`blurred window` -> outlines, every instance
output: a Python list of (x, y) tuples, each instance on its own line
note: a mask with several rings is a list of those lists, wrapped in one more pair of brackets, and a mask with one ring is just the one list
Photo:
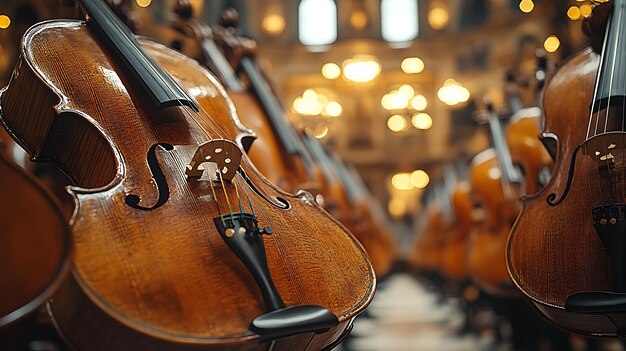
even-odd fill
[(337, 40), (337, 6), (333, 0), (302, 0), (299, 6), (298, 12), (299, 30), (299, 39), (302, 44), (309, 46), (319, 46), (331, 44)]
[(381, 5), (381, 24), (382, 36), (385, 41), (392, 42), (406, 42), (414, 39), (419, 35), (418, 0), (382, 0)]

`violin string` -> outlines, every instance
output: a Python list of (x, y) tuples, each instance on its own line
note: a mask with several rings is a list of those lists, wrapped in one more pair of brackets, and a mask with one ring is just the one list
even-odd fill
[[(591, 110), (586, 139), (589, 139), (591, 136), (591, 129), (594, 113), (596, 110), (596, 105), (597, 99), (601, 78), (603, 74), (603, 63), (605, 59), (606, 48), (608, 44), (608, 37), (611, 20), (613, 19), (609, 18), (605, 32), (605, 35), (602, 47), (600, 61), (596, 78), (593, 97), (591, 106)], [(597, 130), (598, 120), (596, 118), (596, 123), (595, 130)], [(603, 106), (599, 106), (597, 110), (599, 111)], [(596, 113), (596, 117), (600, 118), (599, 117)]]
[[(596, 107), (601, 82), (604, 75), (604, 66), (609, 38), (609, 34), (612, 20), (612, 15), (608, 20), (603, 43), (598, 71), (596, 79), (591, 108), (589, 123), (586, 138), (588, 140), (597, 134), (599, 122), (604, 106), (601, 104)], [(587, 178), (590, 189), (590, 200), (592, 208), (595, 208), (594, 199), (594, 184), (597, 187), (599, 195), (599, 204), (602, 205), (605, 201), (604, 192), (602, 188), (600, 171), (601, 167), (595, 154), (596, 150), (592, 150), (592, 156), (595, 167), (595, 172), (587, 172)], [(591, 181), (592, 173), (596, 174), (597, 184)], [(607, 104), (605, 114), (605, 119), (608, 119), (609, 104)], [(595, 126), (592, 136), (591, 127), (595, 115)], [(615, 72), (611, 72), (611, 76), (612, 78)]]
[[(610, 115), (612, 92), (613, 85), (616, 72), (618, 48), (618, 45), (614, 44), (613, 59), (611, 69), (611, 79), (609, 83), (609, 90), (608, 105), (605, 117), (605, 125), (604, 132), (607, 133), (607, 126)], [(610, 153), (612, 156), (612, 150), (608, 150), (608, 136), (603, 136), (603, 150), (602, 154), (606, 157), (605, 162), (606, 170), (610, 185), (613, 186), (614, 182), (611, 178), (612, 172), (609, 164), (615, 160), (609, 157)], [(615, 8), (613, 12), (613, 19), (617, 14), (617, 24), (616, 28), (621, 28), (622, 24), (622, 14), (617, 12), (621, 9)], [(609, 201), (603, 204), (611, 204), (615, 202), (614, 199), (617, 194), (613, 191), (608, 191)], [(616, 29), (614, 42), (618, 43), (621, 39), (621, 31)], [(609, 198), (612, 194), (613, 198)], [(615, 191), (615, 188), (611, 189)]]

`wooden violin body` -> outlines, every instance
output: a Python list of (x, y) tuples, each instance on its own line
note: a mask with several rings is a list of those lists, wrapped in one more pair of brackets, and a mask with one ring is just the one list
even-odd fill
[(526, 194), (534, 194), (539, 191), (541, 187), (540, 176), (544, 169), (552, 165), (552, 159), (539, 138), (540, 128), (540, 118), (541, 110), (538, 108), (527, 108), (519, 111), (512, 117), (506, 129), (506, 133), (507, 141), (513, 162), (518, 165), (523, 169), (525, 175), (522, 186), (521, 193)]
[(468, 256), (468, 271), (473, 280), (482, 288), (491, 294), (506, 297), (513, 297), (517, 296), (508, 274), (505, 262), (505, 251), (507, 238), (511, 227), (519, 211), (518, 201), (505, 193), (502, 181), (502, 173), (494, 149), (488, 149), (477, 155), (472, 162), (469, 179), (473, 195), (480, 199), (485, 213), (484, 220), (475, 224), (470, 242)]
[(420, 273), (428, 278), (441, 275), (444, 257), (446, 236), (449, 230), (449, 224), (446, 220), (441, 210), (435, 201), (431, 201), (428, 205), (425, 211), (426, 212), (425, 225), (418, 229), (415, 243), (409, 260), (413, 268)]
[(468, 247), (474, 221), (472, 214), (473, 210), (473, 205), (470, 197), (471, 189), (468, 181), (461, 181), (455, 185), (451, 195), (451, 203), (455, 216), (455, 222), (453, 227), (447, 235), (443, 257), (443, 274), (450, 279), (457, 282), (461, 282), (467, 278), (467, 255)]
[(12, 350), (22, 334), (21, 327), (25, 320), (37, 310), (54, 292), (69, 273), (70, 265), (71, 238), (68, 224), (56, 201), (44, 188), (29, 177), (16, 165), (7, 161), (0, 150), (0, 229), (0, 287), (0, 343), (4, 349)]
[[(75, 252), (73, 275), (54, 298), (50, 307), (59, 330), (77, 350), (267, 350), (270, 344), (276, 350), (317, 350), (329, 348), (346, 336), (353, 318), (371, 302), (376, 281), (362, 246), (340, 225), (318, 207), (308, 193), (287, 194), (266, 181), (241, 151), (241, 140), (252, 134), (239, 123), (233, 104), (215, 78), (194, 61), (152, 42), (142, 41), (143, 49), (197, 102), (202, 112), (197, 114), (184, 107), (157, 109), (127, 72), (126, 68), (106, 52), (83, 21), (50, 21), (32, 27), (24, 38), (22, 55), (10, 83), (1, 95), (2, 119), (34, 158), (55, 160), (76, 182), (69, 190), (77, 203), (72, 221)], [(268, 268), (277, 290), (286, 305), (321, 305), (338, 317), (336, 327), (278, 338), (264, 338), (250, 330), (251, 321), (268, 310), (265, 290), (255, 283), (256, 277), (227, 243), (230, 234), (217, 229), (219, 221), (234, 220), (232, 212), (243, 207), (254, 214), (260, 228), (271, 227), (272, 235), (263, 235)], [(242, 157), (232, 181), (186, 177), (186, 172), (205, 143), (227, 139), (237, 141), (237, 148), (223, 144), (210, 152)], [(227, 166), (224, 160), (224, 172), (235, 170)]]
[[(584, 142), (599, 61), (599, 56), (588, 47), (561, 65), (547, 83), (543, 96), (546, 125), (543, 136), (557, 139), (558, 151), (551, 180), (539, 193), (524, 199), (524, 207), (511, 232), (507, 247), (507, 262), (512, 279), (522, 293), (528, 297), (539, 311), (550, 320), (571, 331), (589, 335), (617, 335), (624, 324), (618, 314), (611, 316), (606, 313), (585, 314), (568, 311), (565, 303), (572, 294), (583, 291), (609, 291), (611, 286), (611, 271), (606, 250), (594, 228), (591, 200), (592, 196), (587, 177), (596, 167), (578, 146)], [(571, 177), (571, 185), (567, 180)]]

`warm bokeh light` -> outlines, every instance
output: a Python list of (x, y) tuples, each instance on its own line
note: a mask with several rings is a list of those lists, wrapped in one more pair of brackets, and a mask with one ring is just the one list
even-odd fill
[(152, 0), (136, 0), (137, 5), (144, 8), (149, 6), (151, 4)]
[(341, 73), (341, 69), (337, 64), (333, 63), (327, 63), (323, 65), (322, 70), (322, 75), (327, 79), (336, 79), (340, 77)]
[(332, 117), (337, 117), (341, 115), (342, 111), (342, 107), (338, 101), (332, 101), (324, 94), (313, 89), (306, 89), (301, 96), (295, 98), (292, 105), (294, 111), (301, 115), (308, 116), (315, 116), (322, 115)]
[(367, 15), (365, 12), (361, 11), (356, 11), (351, 14), (350, 19), (350, 24), (354, 29), (361, 30), (365, 28), (368, 24), (369, 20)]
[(407, 127), (407, 122), (405, 118), (403, 116), (399, 115), (392, 115), (387, 121), (387, 125), (390, 130), (394, 132), (400, 132), (404, 131)]
[(440, 100), (446, 104), (451, 106), (466, 102), (470, 99), (470, 93), (468, 89), (464, 88), (461, 84), (454, 79), (450, 78), (445, 81), (443, 86), (439, 89), (437, 95)]
[(449, 13), (447, 9), (441, 4), (436, 4), (431, 7), (428, 13), (428, 21), (432, 29), (437, 30), (441, 30), (446, 28), (449, 22)]
[(269, 14), (264, 18), (262, 22), (262, 26), (265, 32), (272, 35), (279, 35), (284, 31), (285, 27), (285, 21), (283, 17), (279, 14)]
[(551, 53), (557, 51), (560, 45), (560, 40), (554, 35), (550, 35), (544, 42), (544, 48), (546, 51)]
[(407, 101), (413, 97), (415, 92), (414, 89), (414, 88), (407, 84), (405, 84), (398, 88), (398, 94), (402, 95), (403, 96), (407, 99)]
[(425, 66), (423, 61), (420, 58), (416, 57), (408, 57), (403, 60), (401, 64), (401, 68), (405, 73), (410, 74), (415, 74), (420, 73), (424, 70)]
[(413, 187), (421, 189), (425, 188), (429, 183), (430, 179), (430, 178), (426, 172), (422, 170), (417, 170), (413, 172), (412, 172), (410, 176), (410, 182)]
[(591, 5), (587, 4), (584, 4), (580, 6), (580, 13), (583, 17), (587, 17), (591, 15), (593, 7)]
[(376, 78), (381, 72), (381, 65), (376, 57), (368, 55), (356, 55), (351, 59), (345, 60), (343, 64), (343, 73), (345, 78), (353, 82), (362, 83), (368, 82)]
[(400, 190), (410, 190), (414, 187), (411, 183), (411, 175), (408, 173), (398, 173), (392, 176), (392, 185), (395, 189)]
[(418, 113), (413, 116), (412, 119), (412, 123), (415, 128), (422, 130), (426, 130), (431, 128), (433, 123), (431, 116), (426, 113), (421, 112), (423, 113)]
[(414, 109), (418, 111), (422, 111), (426, 109), (428, 104), (427, 99), (422, 95), (417, 95), (413, 97), (411, 101), (411, 105)]
[(324, 113), (329, 116), (332, 117), (337, 117), (341, 115), (342, 111), (342, 107), (338, 102), (334, 101), (329, 101), (324, 108)]
[(10, 18), (6, 15), (0, 15), (0, 29), (5, 29), (9, 27), (11, 23), (11, 22)]
[(572, 20), (576, 20), (580, 19), (581, 15), (581, 11), (580, 11), (579, 7), (575, 6), (571, 6), (568, 10), (567, 12), (567, 16)]
[(534, 8), (534, 4), (532, 0), (521, 0), (519, 4), (519, 7), (522, 12), (526, 13), (530, 13)]
[(403, 217), (406, 213), (407, 211), (407, 207), (406, 203), (403, 199), (397, 198), (393, 198), (389, 201), (388, 206), (388, 211), (391, 216), (395, 218), (399, 218)]
[(383, 96), (381, 100), (381, 105), (387, 110), (399, 110), (407, 108), (409, 101), (410, 97), (406, 97), (404, 94), (400, 94), (398, 90), (395, 90)]

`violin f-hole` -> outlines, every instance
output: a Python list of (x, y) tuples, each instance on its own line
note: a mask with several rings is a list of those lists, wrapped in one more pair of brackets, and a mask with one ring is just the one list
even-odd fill
[(147, 154), (148, 167), (156, 184), (159, 195), (156, 203), (150, 207), (145, 207), (140, 205), (141, 198), (137, 195), (130, 194), (125, 197), (125, 203), (133, 208), (143, 210), (153, 210), (161, 206), (166, 203), (169, 197), (169, 188), (164, 174), (159, 165), (156, 155), (156, 148), (159, 147), (167, 151), (171, 151), (175, 149), (172, 145), (165, 143), (158, 143), (151, 146)]

